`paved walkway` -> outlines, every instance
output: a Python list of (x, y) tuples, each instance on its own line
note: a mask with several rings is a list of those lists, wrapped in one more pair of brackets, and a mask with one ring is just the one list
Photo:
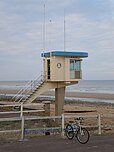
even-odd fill
[(59, 137), (50, 136), (38, 137), (28, 139), (28, 141), (0, 141), (0, 152), (114, 152), (114, 135), (110, 135), (112, 136), (92, 136), (87, 144), (81, 144), (76, 140), (75, 139), (71, 140), (71, 141), (67, 139), (63, 139)]

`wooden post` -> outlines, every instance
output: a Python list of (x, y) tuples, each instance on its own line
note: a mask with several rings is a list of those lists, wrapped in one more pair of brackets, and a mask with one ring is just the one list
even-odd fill
[(52, 102), (48, 101), (45, 101), (43, 102), (44, 104), (45, 116), (50, 116), (50, 103)]
[[(48, 101), (45, 101), (43, 102), (44, 104), (45, 116), (50, 116), (50, 103), (52, 102)], [(46, 121), (46, 127), (49, 127), (50, 125), (50, 120)], [(50, 135), (50, 132), (46, 132), (45, 135)]]
[(101, 135), (101, 116), (102, 115), (98, 114), (98, 134)]

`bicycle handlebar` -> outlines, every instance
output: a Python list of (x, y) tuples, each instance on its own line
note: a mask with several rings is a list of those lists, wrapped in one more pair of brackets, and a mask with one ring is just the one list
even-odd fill
[(84, 120), (84, 118), (80, 117), (79, 118), (75, 118), (75, 120)]

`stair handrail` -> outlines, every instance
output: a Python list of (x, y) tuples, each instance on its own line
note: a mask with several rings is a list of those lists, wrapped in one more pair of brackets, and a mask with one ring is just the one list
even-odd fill
[(18, 93), (14, 95), (12, 99), (13, 99), (19, 95), (20, 95), (24, 88), (29, 85), (31, 81), (30, 81), (26, 83), (24, 87), (17, 92)]
[[(44, 81), (44, 75), (41, 74), (40, 76), (32, 81), (27, 82), (27, 84), (21, 90), (18, 91), (17, 94), (13, 96), (12, 100), (15, 99), (14, 102), (17, 102), (18, 98), (20, 102), (20, 99), (22, 100), (25, 97), (25, 95), (27, 95), (31, 91), (31, 86), (33, 86), (33, 84), (35, 84), (35, 82), (37, 82), (36, 85), (34, 85), (34, 88), (32, 88), (33, 90), (36, 87), (36, 85), (38, 85), (38, 83), (43, 82)], [(21, 98), (20, 97), (21, 95), (24, 95), (24, 96), (21, 97)], [(16, 98), (16, 99), (15, 98)], [(20, 99), (19, 98), (20, 98)]]
[[(44, 80), (42, 81), (43, 80), (39, 80), (39, 81), (35, 80), (36, 81), (38, 82), (37, 83), (34, 88), (33, 90), (37, 89), (36, 88), (36, 85), (37, 87), (40, 86), (40, 85), (40, 82), (42, 82), (43, 84)], [(24, 99), (26, 95), (24, 96), (22, 96), (19, 100), (18, 102), (20, 102)], [(25, 93), (27, 94), (31, 91), (29, 90)], [(33, 85), (34, 83), (34, 82), (33, 80)], [(38, 86), (37, 84), (38, 84), (39, 84)], [(26, 96), (26, 98), (27, 98), (27, 97)]]
[[(40, 75), (38, 78), (33, 81), (28, 81), (30, 82), (26, 84), (28, 85), (26, 85), (21, 89), (22, 90), (18, 92), (20, 93), (16, 93), (18, 94), (14, 97), (18, 97), (14, 102), (16, 102), (18, 100), (20, 94), (21, 95), (25, 95), (21, 97), (18, 102), (20, 102), (31, 90), (30, 91), (31, 87), (32, 85), (33, 87), (34, 82), (38, 82), (37, 83), (34, 87), (35, 88), (38, 83), (39, 82), (41, 82), (43, 79), (44, 78), (43, 75)], [(38, 81), (39, 79), (40, 81)]]

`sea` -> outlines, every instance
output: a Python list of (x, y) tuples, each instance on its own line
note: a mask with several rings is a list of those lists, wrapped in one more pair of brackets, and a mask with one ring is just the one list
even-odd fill
[(105, 93), (114, 94), (114, 80), (80, 80), (78, 84), (67, 87), (67, 90), (70, 91), (83, 92), (98, 93)]
[[(110, 94), (114, 94), (114, 80), (80, 80), (78, 84), (67, 87), (67, 91), (70, 92), (77, 92), (92, 93), (97, 93)], [(91, 98), (77, 98), (77, 100), (81, 101), (90, 102), (94, 102), (109, 103), (114, 104), (114, 98), (113, 100), (107, 99)], [(76, 99), (72, 98), (72, 101)]]
[[(72, 85), (67, 87), (66, 90), (66, 91), (73, 92), (82, 92), (86, 93), (84, 92), (91, 93), (103, 93), (114, 94), (114, 80), (80, 80), (78, 84)], [(28, 82), (29, 81), (0, 81), (0, 90), (19, 90), (23, 88)], [(70, 100), (73, 101), (77, 100), (81, 101), (96, 102), (97, 102), (114, 103), (114, 100), (101, 99), (87, 98), (77, 98), (69, 97), (71, 98), (66, 98), (66, 100)]]

